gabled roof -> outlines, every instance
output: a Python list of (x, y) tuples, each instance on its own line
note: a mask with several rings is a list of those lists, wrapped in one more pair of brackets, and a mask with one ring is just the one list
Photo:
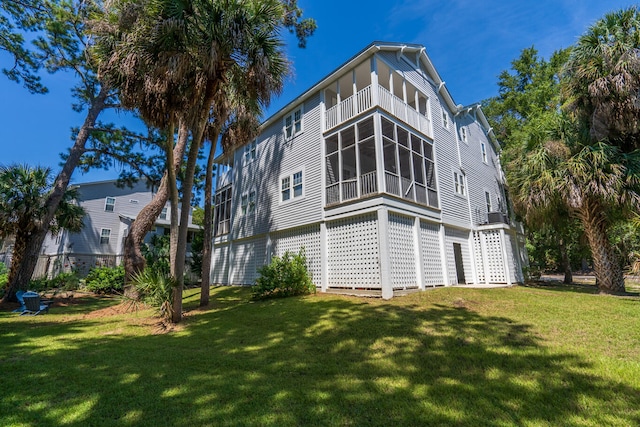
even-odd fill
[[(335, 69), (299, 96), (295, 98), (275, 113), (268, 118), (260, 125), (263, 130), (279, 119), (292, 108), (304, 102), (325, 86), (332, 80), (338, 77), (345, 71), (350, 69), (362, 60), (370, 55), (380, 51), (395, 51), (399, 55), (405, 52), (417, 53), (421, 62), (424, 66), (436, 87), (438, 92), (442, 97), (450, 111), (455, 114), (462, 112), (470, 108), (476, 110), (478, 119), (486, 130), (496, 149), (500, 148), (498, 142), (479, 104), (475, 104), (466, 107), (455, 103), (447, 87), (445, 82), (440, 76), (426, 52), (426, 48), (422, 45), (416, 44), (378, 41), (374, 41), (337, 68)], [(216, 162), (225, 158), (228, 153), (222, 153), (216, 160)]]

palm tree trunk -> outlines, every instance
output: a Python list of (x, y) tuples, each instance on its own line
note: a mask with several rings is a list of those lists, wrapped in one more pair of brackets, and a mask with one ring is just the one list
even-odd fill
[(97, 119), (99, 115), (105, 108), (110, 92), (105, 86), (101, 86), (99, 93), (92, 102), (84, 122), (79, 131), (63, 167), (55, 179), (52, 190), (45, 203), (46, 213), (44, 217), (40, 219), (39, 227), (30, 234), (25, 243), (24, 256), (17, 264), (14, 276), (15, 283), (9, 283), (15, 289), (26, 288), (33, 274), (41, 248), (59, 205), (68, 187), (72, 175), (85, 151), (85, 146)]
[(568, 284), (572, 284), (573, 280), (572, 272), (567, 247), (565, 243), (564, 239), (560, 239), (558, 243), (561, 257), (561, 266), (564, 273), (564, 278), (563, 283)]
[(600, 293), (611, 294), (616, 294), (625, 293), (624, 275), (616, 254), (608, 239), (607, 226), (606, 222), (599, 204), (593, 201), (588, 200), (583, 203), (582, 208), (577, 212), (582, 222), (589, 244), (592, 254), (597, 285)]
[(29, 249), (29, 231), (16, 233), (11, 266), (9, 271), (6, 289), (2, 302), (16, 301), (15, 295), (18, 290), (27, 290), (29, 282), (31, 279), (31, 274), (27, 277), (21, 276), (25, 270), (22, 266), (26, 263), (33, 264), (32, 271), (33, 272), (37, 263), (43, 239), (39, 246), (31, 245), (31, 247), (37, 248), (34, 254), (26, 251)]
[(204, 210), (204, 230), (202, 260), (201, 287), (200, 306), (208, 306), (210, 297), (210, 284), (212, 249), (213, 229), (212, 212), (213, 170), (213, 162), (215, 155), (218, 133), (212, 136), (210, 143), (211, 145), (207, 165), (205, 183)]
[[(145, 259), (141, 252), (140, 247), (146, 236), (152, 228), (169, 198), (169, 183), (168, 170), (166, 170), (162, 178), (157, 191), (152, 200), (139, 212), (131, 226), (127, 237), (125, 241), (124, 252), (124, 261), (127, 283), (130, 283), (131, 279), (134, 275), (143, 271), (145, 266)], [(180, 168), (182, 159), (183, 159), (188, 139), (188, 129), (186, 125), (181, 124), (178, 137), (178, 141), (173, 150), (173, 169), (176, 174)], [(136, 297), (130, 286), (127, 286), (127, 296)]]

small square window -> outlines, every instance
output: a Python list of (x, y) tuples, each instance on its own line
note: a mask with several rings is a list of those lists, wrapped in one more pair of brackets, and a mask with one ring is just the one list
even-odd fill
[(105, 202), (105, 211), (109, 212), (113, 212), (114, 211), (116, 199), (112, 197), (106, 197)]
[(101, 229), (100, 244), (109, 244), (111, 230), (109, 229)]

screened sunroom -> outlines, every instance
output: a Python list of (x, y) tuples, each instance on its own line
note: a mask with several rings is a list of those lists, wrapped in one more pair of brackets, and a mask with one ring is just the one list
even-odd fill
[[(380, 193), (388, 193), (419, 204), (437, 208), (438, 200), (432, 141), (381, 115), (375, 114), (364, 118), (338, 131), (328, 134), (325, 138), (326, 168), (326, 202), (328, 206), (366, 197)], [(375, 128), (381, 129), (381, 134), (376, 139)], [(374, 125), (376, 120), (380, 122), (379, 126)]]

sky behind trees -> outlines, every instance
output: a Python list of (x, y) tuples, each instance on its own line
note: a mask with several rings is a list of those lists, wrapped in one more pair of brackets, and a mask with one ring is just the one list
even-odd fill
[[(274, 113), (375, 40), (414, 43), (425, 45), (427, 52), (457, 103), (467, 105), (498, 94), (497, 77), (523, 49), (534, 45), (542, 56), (548, 58), (554, 50), (571, 46), (588, 27), (607, 12), (631, 6), (634, 2), (613, 0), (540, 0), (536, 1), (472, 0), (374, 0), (368, 1), (298, 0), (306, 16), (315, 18), (319, 27), (303, 49), (296, 48), (295, 36), (288, 37), (288, 54), (293, 63), (293, 74), (286, 84), (284, 93), (272, 102), (265, 118)], [(31, 95), (23, 88), (0, 75), (0, 164), (22, 163), (49, 166), (57, 170), (60, 159), (59, 154), (72, 145), (70, 128), (81, 125), (84, 115), (73, 112), (70, 89), (76, 78), (69, 74), (44, 75), (44, 82), (51, 91), (45, 95)], [(85, 175), (75, 172), (73, 183), (117, 178), (117, 168), (106, 171), (96, 171)], [(134, 121), (125, 114), (112, 114), (101, 119), (129, 125)], [(0, 66), (9, 67), (9, 56), (0, 52)]]

